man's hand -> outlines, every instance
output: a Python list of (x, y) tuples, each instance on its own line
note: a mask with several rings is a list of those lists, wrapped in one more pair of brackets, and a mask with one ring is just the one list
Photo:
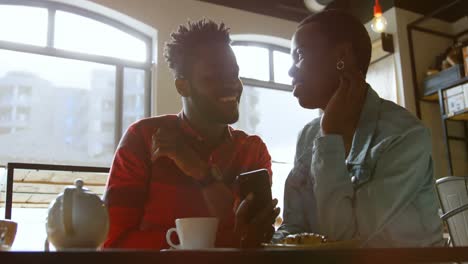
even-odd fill
[(250, 194), (241, 202), (236, 211), (235, 233), (240, 237), (240, 243), (241, 247), (246, 247), (250, 248), (255, 247), (259, 247), (261, 243), (270, 241), (275, 231), (273, 225), (280, 212), (280, 208), (276, 207), (278, 202), (275, 198), (271, 204), (267, 206), (256, 214), (251, 220), (247, 218), (248, 212), (255, 197), (251, 194)]
[(339, 87), (329, 102), (325, 110), (321, 120), (321, 127), (323, 135), (332, 134), (337, 134), (342, 136), (344, 141), (347, 156), (351, 148), (353, 137), (357, 127), (360, 117), (362, 108), (364, 104), (367, 92), (367, 85), (362, 75), (359, 71), (351, 69), (352, 70), (343, 72), (340, 80)]
[(197, 180), (201, 180), (209, 173), (209, 167), (207, 163), (203, 161), (195, 151), (191, 147), (186, 144), (184, 139), (180, 132), (174, 129), (160, 128), (154, 132), (152, 136), (152, 154), (151, 158), (152, 162), (156, 161), (159, 157), (166, 157), (172, 160), (178, 167), (181, 170), (187, 175)]

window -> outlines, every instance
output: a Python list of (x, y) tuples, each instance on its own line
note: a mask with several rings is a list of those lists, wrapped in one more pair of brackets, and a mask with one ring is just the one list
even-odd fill
[[(0, 40), (4, 40), (9, 41), (40, 46), (45, 47), (47, 43), (47, 35), (48, 9), (42, 8), (25, 6), (5, 5), (1, 5), (0, 12), (0, 25), (4, 25), (0, 27)], [(4, 26), (6, 25), (16, 25), (14, 26)]]
[[(117, 21), (82, 9), (51, 1), (0, 1), (0, 210), (3, 215), (6, 175), (4, 166), (9, 162), (46, 163), (56, 164), (109, 167), (117, 144), (127, 127), (135, 121), (149, 115), (150, 106), (151, 60), (152, 41), (150, 37)], [(13, 250), (42, 250), (45, 236), (44, 224), (48, 203), (56, 194), (50, 195), (39, 204), (28, 198), (22, 192), (14, 189), (12, 218), (20, 224)], [(54, 188), (52, 178), (56, 176), (42, 173), (39, 181), (33, 182), (38, 191), (50, 187), (45, 193), (62, 190)], [(80, 174), (72, 177), (84, 177)], [(15, 183), (21, 188), (21, 183)]]
[(378, 94), (382, 98), (398, 103), (398, 102), (395, 71), (394, 58), (393, 56), (388, 56), (370, 64), (366, 77), (366, 80)]
[(150, 98), (151, 38), (118, 22), (81, 9), (57, 3), (41, 4), (37, 6), (14, 4), (0, 4), (0, 24), (11, 26), (0, 28), (0, 146), (0, 166), (12, 161), (21, 162), (54, 163), (72, 165), (109, 166), (117, 143), (122, 134), (131, 123), (149, 114), (150, 102), (144, 98)]
[(124, 71), (124, 80), (123, 113), (123, 124), (122, 128), (124, 132), (128, 126), (136, 120), (143, 118), (145, 115), (144, 110), (145, 100), (144, 96), (145, 84), (145, 73), (143, 70), (130, 68), (126, 68)]
[(274, 73), (274, 82), (289, 85), (291, 85), (292, 81), (292, 79), (289, 75), (288, 73), (290, 68), (292, 64), (291, 55), (288, 53), (283, 52), (274, 50), (276, 51), (273, 51)]
[(243, 42), (234, 42), (233, 47), (240, 69), (240, 76), (244, 84), (244, 89), (240, 104), (240, 120), (233, 126), (250, 134), (259, 135), (266, 144), (272, 157), (273, 181), (272, 192), (274, 197), (279, 199), (279, 206), (283, 208), (283, 199), (284, 183), (293, 165), (297, 136), (301, 129), (309, 122), (319, 116), (319, 110), (309, 110), (301, 108), (296, 99), (292, 94), (291, 79), (288, 74), (288, 70), (292, 64), (292, 60), (289, 54), (289, 49), (261, 43)]
[(384, 50), (382, 46), (382, 38), (372, 42), (372, 54), (370, 64), (366, 76), (366, 80), (377, 93), (381, 98), (392, 101), (398, 104), (398, 103), (403, 104), (398, 96), (398, 92), (396, 79), (395, 66), (395, 59), (392, 53)]
[[(1, 115), (8, 117), (7, 121), (0, 124), (5, 130), (0, 133), (0, 145), (8, 147), (0, 149), (0, 160), (2, 164), (13, 161), (68, 164), (88, 164), (108, 166), (113, 156), (114, 148), (108, 149), (98, 157), (87, 147), (102, 144), (107, 141), (114, 142), (115, 134), (115, 86), (106, 81), (114, 79), (116, 74), (115, 67), (108, 65), (14, 51), (0, 50), (0, 61), (7, 61), (7, 65), (0, 65), (0, 71), (4, 74), (0, 79), (0, 86), (10, 86), (7, 96), (11, 99), (0, 108)], [(88, 128), (91, 122), (98, 122), (102, 124), (106, 122), (113, 124), (105, 130), (101, 129), (92, 131)]]
[(110, 25), (88, 18), (68, 12), (56, 11), (55, 44), (56, 48), (86, 53), (113, 57), (142, 62), (146, 62), (146, 43), (142, 40), (134, 37)]
[(240, 70), (239, 74), (244, 78), (249, 78), (264, 81), (269, 81), (269, 51), (267, 48), (254, 46), (245, 46), (240, 45), (236, 46), (232, 46), (235, 53), (238, 64), (244, 66), (239, 69)]

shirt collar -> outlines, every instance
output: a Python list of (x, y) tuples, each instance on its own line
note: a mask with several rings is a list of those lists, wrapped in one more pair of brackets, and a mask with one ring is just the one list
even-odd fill
[(348, 156), (347, 163), (352, 164), (362, 164), (365, 159), (376, 129), (380, 111), (381, 105), (381, 99), (378, 95), (372, 88), (369, 84), (365, 101), (358, 124), (356, 131), (354, 135), (352, 144), (350, 152)]
[[(178, 115), (178, 118), (180, 126), (183, 132), (195, 138), (199, 141), (205, 141), (205, 138), (197, 131), (191, 126), (190, 122), (183, 112), (182, 110)], [(223, 135), (223, 139), (222, 141), (226, 140), (227, 141), (232, 141), (233, 137), (232, 132), (233, 128), (227, 125)]]

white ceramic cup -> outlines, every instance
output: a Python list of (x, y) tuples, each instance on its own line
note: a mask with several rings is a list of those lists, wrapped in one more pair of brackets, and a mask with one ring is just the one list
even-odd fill
[[(176, 249), (198, 249), (213, 248), (215, 243), (216, 235), (218, 227), (218, 219), (213, 217), (205, 217), (203, 218), (187, 218), (175, 219), (176, 227), (168, 230), (166, 234), (166, 239), (168, 244), (172, 247)], [(180, 243), (181, 244), (174, 244), (171, 239), (171, 236), (173, 232), (177, 233)]]

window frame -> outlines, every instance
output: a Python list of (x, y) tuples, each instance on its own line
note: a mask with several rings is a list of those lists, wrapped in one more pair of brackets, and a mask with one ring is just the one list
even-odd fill
[(276, 90), (287, 91), (292, 92), (293, 90), (292, 84), (288, 85), (286, 84), (278, 83), (274, 82), (274, 59), (273, 52), (278, 51), (290, 54), (290, 49), (286, 47), (278, 45), (268, 43), (252, 41), (237, 41), (235, 40), (231, 42), (231, 46), (243, 46), (260, 47), (268, 49), (269, 63), (269, 81), (263, 81), (249, 78), (241, 77), (240, 78), (245, 85)]
[[(0, 6), (8, 5), (45, 8), (48, 12), (47, 39), (45, 47), (15, 42), (0, 40), (0, 49), (25, 53), (42, 55), (60, 58), (91, 62), (114, 66), (115, 68), (115, 125), (114, 138), (115, 136), (114, 148), (116, 148), (122, 136), (123, 113), (124, 77), (124, 68), (130, 68), (143, 70), (145, 74), (144, 95), (144, 116), (149, 117), (152, 110), (151, 102), (152, 94), (152, 79), (153, 53), (153, 42), (152, 37), (142, 32), (119, 21), (105, 16), (92, 11), (62, 3), (48, 1), (26, 0), (0, 0)], [(146, 46), (146, 57), (145, 62), (138, 62), (107, 56), (83, 53), (60, 49), (54, 47), (55, 15), (57, 11), (64, 11), (78, 15), (106, 24), (122, 31), (144, 42)]]

